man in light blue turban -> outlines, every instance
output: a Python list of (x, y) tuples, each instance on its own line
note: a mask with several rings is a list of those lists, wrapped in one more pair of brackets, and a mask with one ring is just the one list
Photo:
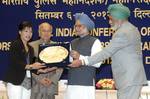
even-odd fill
[(95, 26), (94, 22), (89, 18), (90, 17), (83, 13), (77, 13), (73, 16), (75, 17), (75, 21), (80, 21), (81, 24), (86, 26), (88, 30), (91, 30), (96, 27)]
[(130, 12), (129, 8), (121, 4), (111, 4), (108, 8), (109, 16), (108, 14), (109, 20), (109, 22), (111, 26), (115, 31), (115, 32), (109, 45), (106, 47), (101, 51), (92, 56), (84, 58), (84, 59), (75, 60), (68, 66), (73, 67), (81, 67), (86, 66), (86, 67), (90, 66), (94, 66), (93, 64), (104, 61), (106, 59), (110, 57), (111, 57), (112, 61), (112, 65), (113, 79), (114, 77), (116, 87), (118, 92), (117, 93), (117, 99), (139, 99), (141, 91), (143, 85), (147, 84), (147, 80), (143, 64), (142, 52), (141, 47), (141, 37), (140, 33), (136, 27), (128, 21), (128, 17), (130, 16)]
[[(70, 48), (71, 52), (70, 57), (71, 55), (70, 61), (72, 61), (74, 59), (84, 59), (84, 57), (93, 55), (98, 52), (101, 51), (102, 47), (100, 41), (96, 38), (89, 35), (89, 31), (91, 31), (94, 27), (94, 23), (86, 14), (82, 13), (77, 13), (73, 16), (75, 16), (75, 24), (74, 28), (76, 32), (76, 33), (79, 37), (71, 41), (71, 46)], [(68, 71), (68, 84), (67, 88), (66, 95), (65, 99), (95, 99), (95, 77), (96, 67), (98, 67), (100, 66), (100, 63), (94, 65), (95, 67), (89, 66), (85, 66), (77, 68), (70, 68)], [(78, 54), (81, 53), (82, 55)]]

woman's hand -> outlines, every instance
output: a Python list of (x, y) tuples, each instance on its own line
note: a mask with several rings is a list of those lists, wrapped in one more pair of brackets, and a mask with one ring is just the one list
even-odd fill
[(35, 63), (28, 65), (26, 65), (26, 69), (40, 69), (45, 67), (45, 64), (43, 63), (35, 62)]

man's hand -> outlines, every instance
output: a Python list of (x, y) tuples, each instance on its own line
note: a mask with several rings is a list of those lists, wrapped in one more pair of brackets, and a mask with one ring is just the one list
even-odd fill
[(67, 66), (72, 67), (80, 67), (82, 65), (82, 61), (80, 60), (75, 60), (70, 64)]
[(51, 80), (47, 78), (42, 78), (44, 79), (39, 80), (40, 83), (46, 87), (51, 85), (52, 81)]
[(70, 52), (70, 56), (74, 59), (79, 59), (80, 57), (80, 55), (77, 51), (73, 50)]
[(46, 73), (51, 72), (57, 69), (57, 67), (53, 67), (49, 68), (50, 67), (43, 69), (39, 69), (37, 73), (39, 74), (42, 73)]
[(52, 68), (47, 68), (47, 72), (50, 72), (55, 70), (59, 68), (55, 67), (50, 67)]

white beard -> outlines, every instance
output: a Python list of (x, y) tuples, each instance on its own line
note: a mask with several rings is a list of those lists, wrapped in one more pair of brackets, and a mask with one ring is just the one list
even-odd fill
[(111, 30), (112, 28), (115, 32), (120, 26), (121, 25), (116, 24), (112, 26), (111, 25)]
[(88, 32), (89, 32), (87, 28), (83, 29), (85, 30), (82, 30), (82, 34), (84, 34), (79, 36), (82, 37), (86, 36)]
[(86, 28), (81, 32), (86, 33), (88, 32), (88, 29)]

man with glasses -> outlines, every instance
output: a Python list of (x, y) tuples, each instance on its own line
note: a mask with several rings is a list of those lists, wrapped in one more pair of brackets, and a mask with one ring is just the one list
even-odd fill
[[(86, 14), (82, 13), (77, 13), (73, 16), (75, 16), (75, 27), (74, 25), (75, 31), (76, 33), (79, 37), (75, 39), (71, 42), (71, 52), (70, 54), (72, 58), (72, 60), (81, 59), (85, 58), (84, 57), (93, 55), (98, 52), (101, 51), (102, 47), (100, 41), (96, 38), (89, 35), (91, 34), (89, 34), (92, 29), (94, 29), (95, 25), (94, 23)], [(90, 66), (84, 66), (77, 68), (70, 68), (68, 71), (68, 84), (66, 93), (65, 98), (66, 99), (95, 99), (95, 76), (96, 68), (100, 67), (100, 63), (96, 64), (95, 63), (94, 67)], [(80, 52), (83, 55), (79, 55)]]

